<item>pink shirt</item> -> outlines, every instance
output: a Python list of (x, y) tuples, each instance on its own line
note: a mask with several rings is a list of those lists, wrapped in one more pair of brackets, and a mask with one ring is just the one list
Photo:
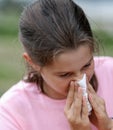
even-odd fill
[[(50, 98), (46, 96), (39, 90), (35, 84), (31, 83), (26, 83), (22, 81), (19, 82), (19, 83), (14, 86), (3, 95), (0, 100), (0, 129), (3, 130), (70, 130), (70, 128), (67, 120), (64, 114), (64, 112), (65, 100), (55, 100)], [(95, 58), (95, 72), (96, 72), (99, 83), (99, 85), (98, 94), (105, 99), (106, 103), (107, 111), (110, 117), (112, 117), (113, 115), (113, 106), (112, 102), (113, 96), (113, 89), (112, 91), (113, 83), (113, 58), (105, 57), (107, 58), (101, 57), (99, 58)], [(92, 128), (92, 130), (97, 130), (94, 128)]]

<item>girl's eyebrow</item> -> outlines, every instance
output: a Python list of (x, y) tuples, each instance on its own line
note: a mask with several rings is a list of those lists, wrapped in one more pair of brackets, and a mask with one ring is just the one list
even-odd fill
[(88, 64), (93, 60), (93, 55), (90, 59), (83, 67)]

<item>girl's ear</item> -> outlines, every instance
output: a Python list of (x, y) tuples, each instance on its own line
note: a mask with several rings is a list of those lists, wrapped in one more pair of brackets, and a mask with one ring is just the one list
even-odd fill
[(33, 63), (31, 59), (27, 53), (25, 51), (23, 54), (23, 58), (31, 65)]
[(27, 62), (28, 63), (35, 69), (35, 70), (40, 71), (41, 67), (37, 64), (34, 63), (30, 57), (27, 52), (25, 52), (23, 53), (23, 57)]

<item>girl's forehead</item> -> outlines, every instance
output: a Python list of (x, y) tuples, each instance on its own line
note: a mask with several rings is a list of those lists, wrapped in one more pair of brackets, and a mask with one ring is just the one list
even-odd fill
[(93, 52), (91, 52), (91, 49), (87, 46), (80, 46), (79, 48), (71, 50), (66, 51), (62, 53), (55, 57), (55, 61), (61, 61), (59, 60), (63, 61), (67, 61), (66, 62), (69, 60), (70, 62), (70, 60), (74, 61), (72, 60), (77, 60), (82, 59), (83, 60), (89, 57)]
[(59, 68), (68, 67), (69, 69), (69, 66), (75, 66), (76, 63), (76, 66), (81, 66), (88, 63), (88, 60), (89, 62), (92, 57), (92, 53), (93, 54), (91, 51), (91, 49), (87, 46), (80, 46), (78, 49), (74, 50), (75, 49), (67, 51), (63, 53), (62, 53), (55, 57), (51, 65), (52, 68), (52, 66), (55, 67), (61, 67)]

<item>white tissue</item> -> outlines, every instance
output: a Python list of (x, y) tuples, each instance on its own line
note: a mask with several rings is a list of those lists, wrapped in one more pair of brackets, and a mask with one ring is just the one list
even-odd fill
[(80, 87), (84, 88), (83, 89), (83, 96), (85, 96), (87, 101), (88, 109), (89, 115), (92, 109), (90, 102), (88, 100), (87, 87), (86, 78), (86, 74), (84, 74), (82, 79), (76, 82), (80, 85)]

